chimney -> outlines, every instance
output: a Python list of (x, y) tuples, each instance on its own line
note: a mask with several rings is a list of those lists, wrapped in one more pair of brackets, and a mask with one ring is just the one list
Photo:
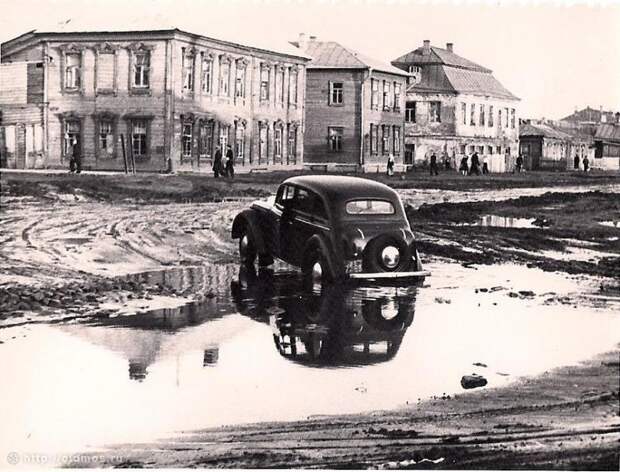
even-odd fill
[(306, 50), (307, 46), (307, 41), (305, 33), (299, 33), (298, 43), (298, 47), (303, 50)]
[(620, 124), (620, 112), (616, 112), (615, 115), (617, 125), (618, 124)]
[(453, 51), (453, 43), (449, 42), (451, 43), (446, 43), (446, 48), (448, 51), (452, 53)]
[(309, 37), (309, 41), (312, 42), (317, 40), (317, 36), (312, 35), (310, 36)]
[(430, 44), (430, 40), (424, 40), (423, 43), (423, 55), (430, 55), (431, 49)]

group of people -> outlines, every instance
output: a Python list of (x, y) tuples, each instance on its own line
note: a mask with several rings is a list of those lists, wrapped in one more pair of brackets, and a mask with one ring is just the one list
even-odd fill
[[(584, 155), (583, 159), (581, 162), (582, 163), (584, 172), (588, 172), (589, 170), (589, 160), (587, 156), (588, 155)], [(574, 158), (574, 168), (575, 170), (579, 170), (580, 165), (580, 158), (578, 154), (576, 154)]]
[(225, 155), (225, 161), (223, 161), (222, 152), (219, 146), (216, 147), (212, 168), (214, 173), (214, 178), (219, 178), (220, 176), (234, 178), (234, 154), (231, 145), (227, 145), (227, 149)]

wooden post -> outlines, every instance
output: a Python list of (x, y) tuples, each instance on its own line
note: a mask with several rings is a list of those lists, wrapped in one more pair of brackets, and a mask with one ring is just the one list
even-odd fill
[(133, 147), (130, 142), (129, 145), (131, 164), (131, 170), (132, 174), (136, 175), (135, 157), (133, 151)]
[(128, 162), (126, 152), (125, 142), (124, 138), (124, 134), (121, 134), (122, 153), (123, 155), (124, 164), (124, 168), (125, 174), (128, 174)]

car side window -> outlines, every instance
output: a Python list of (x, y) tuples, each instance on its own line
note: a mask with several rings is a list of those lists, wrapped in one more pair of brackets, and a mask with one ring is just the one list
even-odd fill
[(327, 214), (323, 202), (319, 196), (313, 192), (299, 187), (297, 190), (294, 207), (300, 212), (308, 214), (323, 219), (327, 219)]
[(294, 198), (295, 188), (289, 185), (284, 185), (279, 189), (278, 194), (276, 200), (276, 204), (282, 207), (290, 207), (291, 204)]

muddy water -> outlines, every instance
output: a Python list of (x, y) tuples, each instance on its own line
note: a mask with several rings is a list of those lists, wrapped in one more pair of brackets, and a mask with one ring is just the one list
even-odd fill
[[(297, 276), (286, 272), (253, 274), (231, 265), (186, 268), (135, 276), (180, 288), (191, 285), (212, 287), (212, 297), (198, 303), (78, 324), (24, 326), (0, 330), (0, 376), (4, 384), (0, 394), (0, 453), (7, 451), (74, 451), (89, 446), (154, 439), (184, 430), (255, 421), (302, 419), (312, 415), (348, 413), (398, 407), (432, 396), (460, 392), (460, 376), (476, 372), (488, 378), (490, 388), (557, 366), (573, 363), (614, 347), (620, 331), (617, 302), (589, 303), (587, 296), (598, 288), (596, 279), (566, 277), (517, 266), (464, 267), (454, 264), (437, 264), (428, 268), (434, 273), (422, 285), (405, 287), (330, 287), (319, 292), (305, 290)], [(570, 305), (551, 302), (557, 294), (574, 300)]]
[(455, 190), (417, 189), (399, 189), (398, 191), (405, 202), (417, 208), (423, 204), (431, 204), (445, 202), (450, 202), (455, 203), (480, 201), (484, 200), (493, 201), (498, 201), (521, 197), (542, 195), (549, 192), (564, 193), (576, 193), (598, 191), (612, 193), (620, 193), (620, 185), (616, 184), (607, 184), (605, 185), (577, 186), (553, 187), (527, 188), (521, 188), (494, 190), (479, 190), (467, 191)]

